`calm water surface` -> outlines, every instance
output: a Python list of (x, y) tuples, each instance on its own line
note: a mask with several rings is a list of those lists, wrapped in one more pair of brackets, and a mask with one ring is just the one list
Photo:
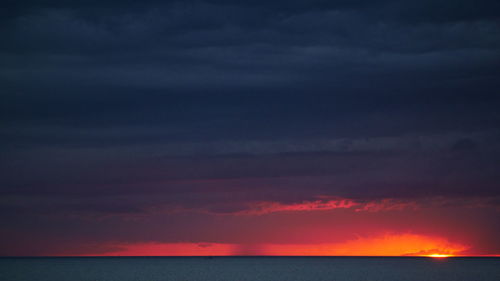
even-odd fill
[(177, 281), (290, 281), (323, 280), (327, 281), (342, 280), (348, 281), (352, 280), (395, 281), (416, 280), (435, 281), (500, 281), (500, 258), (449, 258), (445, 259), (417, 258), (308, 257), (227, 257), (205, 258), (198, 257), (184, 258), (164, 258), (138, 257), (136, 258), (0, 258), (0, 280), (11, 281), (160, 281), (168, 280)]

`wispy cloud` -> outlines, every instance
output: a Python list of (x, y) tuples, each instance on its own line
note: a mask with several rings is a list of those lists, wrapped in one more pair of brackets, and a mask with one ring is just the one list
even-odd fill
[(262, 215), (279, 212), (301, 212), (324, 211), (339, 209), (350, 209), (356, 212), (370, 212), (389, 211), (409, 209), (418, 209), (418, 204), (413, 201), (393, 199), (383, 199), (370, 201), (331, 197), (332, 196), (318, 196), (320, 199), (308, 201), (304, 201), (297, 203), (290, 203), (288, 204), (279, 202), (265, 201), (249, 203), (247, 209), (231, 213), (235, 215)]

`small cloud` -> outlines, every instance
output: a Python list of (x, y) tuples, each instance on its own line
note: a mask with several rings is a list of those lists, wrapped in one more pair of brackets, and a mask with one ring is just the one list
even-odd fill
[(362, 204), (356, 210), (356, 212), (366, 211), (370, 212), (387, 211), (399, 210), (410, 209), (415, 210), (419, 208), (417, 202), (411, 201), (404, 201), (392, 199), (383, 199), (381, 200), (373, 201)]
[(392, 199), (384, 199), (369, 201), (358, 201), (353, 199), (332, 197), (328, 196), (317, 196), (321, 199), (309, 201), (303, 201), (299, 203), (294, 203), (288, 204), (279, 202), (265, 201), (251, 203), (247, 209), (231, 213), (238, 215), (262, 215), (279, 212), (300, 212), (323, 211), (338, 209), (352, 209), (357, 212), (369, 212), (390, 211), (410, 209), (416, 210), (419, 207), (417, 202)]
[(304, 201), (300, 203), (286, 204), (278, 202), (270, 202), (268, 201), (258, 202), (250, 204), (250, 208), (246, 210), (235, 213), (240, 215), (260, 215), (278, 212), (285, 212), (308, 211), (320, 211), (336, 209), (346, 209), (351, 208), (357, 205), (353, 200), (340, 198), (338, 199), (332, 199), (328, 200), (322, 199), (311, 201)]

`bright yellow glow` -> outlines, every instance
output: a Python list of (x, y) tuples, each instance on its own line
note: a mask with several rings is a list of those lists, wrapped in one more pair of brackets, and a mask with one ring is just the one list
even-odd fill
[(427, 255), (427, 257), (438, 258), (444, 258), (451, 257), (454, 255), (446, 254), (429, 254), (431, 255)]

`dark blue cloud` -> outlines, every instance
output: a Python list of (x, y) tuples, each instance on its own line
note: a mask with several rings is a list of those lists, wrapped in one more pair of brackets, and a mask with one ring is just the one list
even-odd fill
[[(6, 1), (0, 12), (0, 141), (2, 154), (0, 184), (2, 220), (15, 221), (25, 229), (39, 215), (69, 214), (86, 215), (147, 214), (151, 208), (173, 207), (192, 209), (237, 211), (253, 201), (299, 202), (325, 195), (367, 200), (389, 198), (419, 199), (434, 197), (473, 198), (499, 198), (497, 167), (499, 163), (500, 47), (498, 1), (215, 1)], [(64, 228), (79, 223), (69, 220)]]

